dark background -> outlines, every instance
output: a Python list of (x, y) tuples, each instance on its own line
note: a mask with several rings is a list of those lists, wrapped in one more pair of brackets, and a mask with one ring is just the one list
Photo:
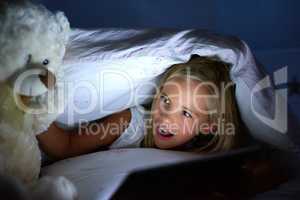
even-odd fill
[(194, 0), (75, 0), (36, 0), (52, 10), (61, 10), (65, 12), (73, 27), (89, 28), (104, 27), (161, 27), (184, 28), (195, 28), (208, 29), (217, 32), (236, 35), (248, 42), (251, 47), (255, 49), (300, 48), (300, 15), (299, 11), (300, 7), (300, 0)]
[(43, 4), (52, 11), (59, 10), (64, 11), (70, 22), (72, 27), (85, 28), (113, 27), (144, 28), (158, 27), (179, 28), (188, 28), (208, 29), (218, 33), (235, 35), (246, 41), (259, 61), (261, 61), (270, 73), (284, 66), (288, 66), (288, 74), (291, 87), (289, 101), (296, 109), (300, 113), (299, 91), (300, 69), (300, 1), (298, 0), (75, 0), (34, 0)]

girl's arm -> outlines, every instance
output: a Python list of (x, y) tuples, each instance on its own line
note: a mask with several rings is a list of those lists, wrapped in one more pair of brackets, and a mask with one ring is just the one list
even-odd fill
[(80, 155), (96, 151), (98, 149), (101, 147), (107, 146), (113, 143), (125, 130), (128, 126), (131, 119), (131, 114), (129, 109), (113, 114), (100, 120), (93, 122), (86, 126), (80, 127), (78, 129), (69, 131), (61, 129), (54, 122), (46, 132), (42, 133), (37, 136), (41, 149), (47, 154), (52, 157), (56, 159), (62, 159), (66, 158)]

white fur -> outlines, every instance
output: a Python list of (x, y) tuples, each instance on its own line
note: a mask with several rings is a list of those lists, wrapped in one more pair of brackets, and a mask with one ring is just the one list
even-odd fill
[(1, 5), (5, 11), (0, 17), (0, 47), (0, 66), (1, 68), (0, 81), (6, 79), (18, 70), (23, 69), (27, 62), (30, 54), (32, 55), (29, 65), (38, 65), (43, 66), (42, 62), (45, 58), (51, 62), (46, 67), (51, 71), (55, 73), (60, 65), (65, 52), (65, 48), (69, 35), (69, 24), (67, 19), (61, 11), (54, 14), (49, 11), (44, 7), (40, 5), (35, 5), (25, 1), (24, 3)]
[[(57, 98), (57, 94), (59, 90), (57, 86), (43, 94), (32, 98), (31, 105), (45, 106), (50, 105), (43, 113), (30, 113), (28, 109), (22, 110), (17, 106), (12, 85), (15, 84), (18, 76), (30, 68), (35, 68), (44, 69), (53, 73), (59, 81), (62, 77), (60, 67), (64, 55), (70, 29), (68, 21), (62, 12), (54, 14), (47, 10), (45, 7), (27, 2), (16, 3), (5, 3), (1, 2), (0, 6), (3, 12), (0, 12), (0, 101), (0, 169), (2, 173), (15, 177), (22, 181), (25, 187), (31, 190), (32, 199), (44, 199), (73, 200), (77, 195), (76, 190), (73, 184), (65, 178), (46, 177), (39, 180), (38, 177), (40, 172), (41, 162), (41, 155), (36, 138), (36, 134), (46, 130), (50, 124), (54, 121), (62, 109)], [(30, 89), (41, 88), (42, 83), (38, 81), (33, 84)], [(42, 63), (46, 59), (50, 62), (46, 65)]]

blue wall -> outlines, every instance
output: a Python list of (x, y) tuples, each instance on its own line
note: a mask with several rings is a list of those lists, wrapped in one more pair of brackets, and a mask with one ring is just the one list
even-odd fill
[(293, 48), (300, 47), (300, 14), (298, 11), (300, 8), (300, 1), (296, 0), (249, 0), (247, 1), (233, 0), (137, 0), (62, 0), (35, 0), (42, 3), (52, 10), (61, 10), (65, 12), (73, 27), (89, 28), (98, 27), (162, 27), (185, 28), (200, 28), (209, 29), (217, 32), (236, 35), (243, 39), (254, 49), (264, 49)]

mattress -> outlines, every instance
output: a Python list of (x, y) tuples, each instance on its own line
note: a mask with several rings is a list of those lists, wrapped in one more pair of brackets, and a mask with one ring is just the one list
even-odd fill
[(168, 164), (182, 162), (198, 158), (199, 155), (195, 154), (154, 149), (145, 149), (139, 148), (137, 149), (119, 149), (104, 151), (86, 155), (68, 159), (55, 163), (42, 169), (42, 175), (61, 176), (65, 176), (74, 183), (78, 190), (79, 196), (79, 200), (102, 200), (109, 199), (130, 173), (138, 169), (142, 169), (165, 165)]
[[(79, 200), (101, 200), (110, 199), (123, 184), (128, 184), (128, 177), (136, 172), (143, 171), (147, 173), (154, 169), (159, 170), (165, 167), (173, 168), (180, 165), (184, 166), (186, 168), (175, 168), (176, 172), (176, 177), (183, 170), (196, 170), (191, 166), (196, 164), (196, 168), (197, 172), (205, 163), (212, 161), (217, 161), (226, 164), (222, 161), (230, 159), (239, 159), (241, 155), (244, 156), (257, 153), (260, 149), (256, 144), (243, 148), (226, 152), (206, 155), (201, 155), (193, 153), (145, 148), (118, 149), (103, 151), (64, 160), (45, 167), (42, 170), (42, 176), (65, 176), (74, 183), (78, 190), (79, 196)], [(135, 189), (142, 187), (143, 186), (137, 184), (138, 182), (131, 183)], [(141, 174), (140, 180), (145, 181)], [(190, 163), (190, 168), (186, 165)], [(222, 169), (226, 168), (223, 165)]]

